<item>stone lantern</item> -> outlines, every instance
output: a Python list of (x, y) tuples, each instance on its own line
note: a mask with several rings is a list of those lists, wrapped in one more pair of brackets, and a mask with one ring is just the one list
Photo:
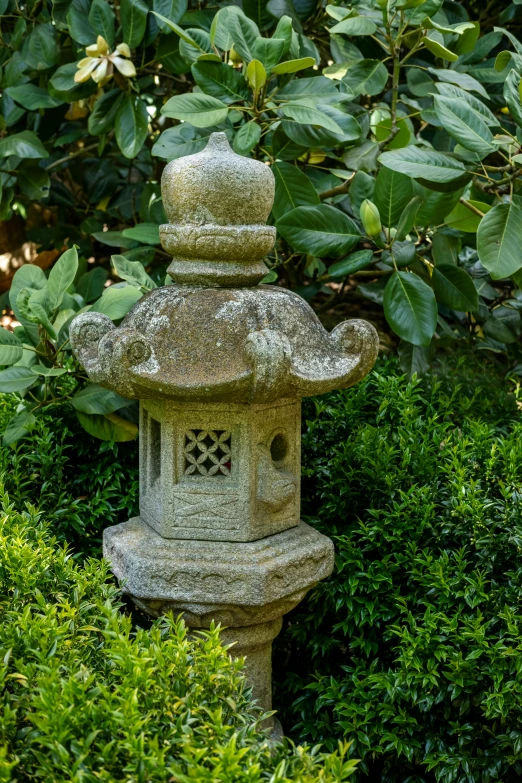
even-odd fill
[(274, 197), (274, 177), (268, 165), (233, 153), (224, 133), (212, 133), (205, 151), (170, 162), (163, 171), (162, 194), (169, 223), (160, 227), (162, 246), (174, 257), (168, 269), (173, 284), (147, 292), (117, 327), (102, 313), (84, 313), (75, 319), (70, 332), (73, 349), (92, 381), (140, 402), (140, 516), (104, 531), (104, 552), (123, 588), (138, 606), (155, 617), (167, 612), (182, 613), (189, 628), (206, 629), (213, 620), (224, 625), (223, 640), (236, 643), (231, 652), (246, 656), (246, 672), (261, 707), (271, 710), (271, 644), (281, 627), (283, 615), (297, 605), (312, 586), (332, 572), (334, 561), (333, 543), (300, 520), (300, 398), (352, 385), (367, 375), (377, 356), (378, 340), (374, 328), (363, 320), (346, 321), (327, 333), (308, 304), (299, 296), (280, 287), (258, 284), (267, 271), (262, 259), (273, 247), (276, 229), (266, 225)]

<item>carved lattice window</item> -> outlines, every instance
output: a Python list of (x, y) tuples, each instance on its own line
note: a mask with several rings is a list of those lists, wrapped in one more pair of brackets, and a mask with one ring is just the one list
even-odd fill
[(231, 435), (230, 431), (198, 430), (190, 430), (185, 435), (184, 453), (185, 459), (184, 472), (185, 476), (229, 476), (231, 471)]

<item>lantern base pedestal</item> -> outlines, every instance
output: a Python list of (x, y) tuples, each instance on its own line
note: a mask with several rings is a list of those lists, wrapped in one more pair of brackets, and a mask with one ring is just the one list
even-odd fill
[(140, 518), (136, 518), (104, 530), (104, 554), (117, 578), (122, 582), (122, 588), (140, 608), (150, 615), (157, 617), (169, 611), (182, 615), (187, 625), (193, 629), (206, 629), (213, 621), (225, 627), (220, 636), (225, 644), (234, 643), (230, 655), (246, 656), (245, 673), (260, 706), (266, 711), (271, 711), (271, 645), (280, 630), (283, 616), (298, 604), (309, 589), (332, 572), (334, 563), (334, 547), (329, 539), (302, 522), (298, 526), (262, 539), (247, 543), (163, 538)]

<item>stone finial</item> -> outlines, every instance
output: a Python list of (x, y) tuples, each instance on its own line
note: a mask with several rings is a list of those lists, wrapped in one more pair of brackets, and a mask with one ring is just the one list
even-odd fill
[(257, 284), (267, 271), (261, 259), (272, 249), (275, 239), (276, 229), (265, 225), (272, 207), (274, 196), (274, 177), (269, 167), (258, 161), (238, 155), (233, 152), (224, 133), (212, 133), (205, 151), (172, 161), (164, 170), (162, 178), (162, 192), (165, 210), (170, 223), (160, 226), (160, 235), (163, 248), (174, 257), (168, 271), (175, 282), (220, 286), (243, 286)]

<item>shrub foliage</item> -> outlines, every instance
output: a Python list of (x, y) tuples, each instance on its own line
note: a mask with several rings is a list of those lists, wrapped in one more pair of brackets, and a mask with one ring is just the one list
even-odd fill
[(273, 752), (259, 729), (260, 712), (250, 701), (239, 661), (231, 659), (220, 643), (217, 628), (201, 634), (199, 640), (189, 639), (183, 623), (170, 617), (154, 623), (150, 629), (133, 629), (131, 619), (120, 611), (117, 588), (107, 580), (108, 565), (92, 559), (79, 566), (51, 536), (39, 510), (28, 503), (24, 512), (17, 511), (2, 489), (0, 520), (0, 661), (1, 702), (0, 735), (0, 781), (43, 780), (67, 783), (181, 781), (248, 783), (265, 780), (310, 783), (341, 783), (353, 772), (354, 763), (346, 758), (346, 745), (333, 754), (323, 754), (316, 748), (281, 746)]
[(304, 508), (311, 523), (335, 540), (337, 555), (335, 575), (318, 586), (292, 614), (279, 644), (280, 667), (276, 703), (291, 734), (304, 740), (323, 740), (333, 746), (339, 737), (350, 736), (369, 780), (396, 783), (408, 781), (451, 783), (516, 783), (522, 774), (522, 571), (519, 551), (522, 533), (522, 478), (521, 425), (512, 394), (507, 396), (487, 373), (471, 379), (468, 360), (447, 379), (405, 380), (389, 362), (355, 388), (307, 403), (304, 442)]

